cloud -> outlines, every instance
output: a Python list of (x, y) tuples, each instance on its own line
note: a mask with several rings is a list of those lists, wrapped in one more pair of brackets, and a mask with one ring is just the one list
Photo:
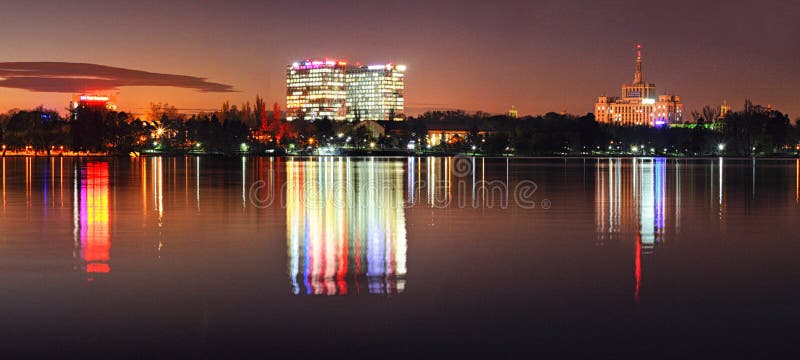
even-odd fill
[(205, 78), (192, 76), (157, 73), (85, 63), (49, 62), (0, 62), (0, 87), (22, 89), (37, 92), (79, 93), (116, 90), (120, 87), (129, 86), (164, 86), (191, 89), (203, 92), (235, 92), (231, 85), (210, 82)]

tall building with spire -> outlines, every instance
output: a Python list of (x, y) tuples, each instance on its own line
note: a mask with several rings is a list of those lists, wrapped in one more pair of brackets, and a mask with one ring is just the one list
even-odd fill
[(519, 117), (519, 113), (517, 109), (513, 104), (509, 110), (508, 109), (507, 115), (508, 117), (513, 118), (515, 119)]
[(723, 100), (723, 102), (721, 106), (720, 105), (720, 110), (719, 119), (723, 119), (727, 114), (731, 112), (731, 107), (727, 104), (727, 100)]
[(622, 84), (620, 97), (599, 96), (595, 106), (595, 117), (598, 122), (629, 126), (641, 126), (660, 127), (683, 122), (683, 105), (678, 95), (656, 95), (656, 86), (652, 83), (647, 83), (644, 79), (642, 68), (642, 45), (636, 45), (636, 62), (633, 83)]

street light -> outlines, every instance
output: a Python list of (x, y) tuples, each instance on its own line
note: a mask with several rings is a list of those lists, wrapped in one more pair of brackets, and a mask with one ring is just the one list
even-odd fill
[(725, 148), (725, 144), (721, 143), (717, 145), (717, 147), (719, 151), (723, 151)]

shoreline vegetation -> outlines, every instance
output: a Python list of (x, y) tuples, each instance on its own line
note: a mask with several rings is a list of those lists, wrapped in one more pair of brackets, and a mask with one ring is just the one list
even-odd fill
[(0, 115), (0, 132), (1, 156), (67, 156), (71, 157), (142, 156), (306, 156), (310, 155), (351, 156), (451, 156), (554, 157), (669, 157), (673, 158), (724, 157), (794, 158), (800, 156), (800, 118), (792, 124), (787, 114), (746, 101), (742, 110), (721, 114), (710, 106), (692, 114), (693, 121), (659, 128), (640, 126), (621, 126), (597, 123), (592, 113), (581, 116), (553, 113), (518, 118), (481, 112), (449, 111), (432, 111), (401, 121), (334, 121), (326, 119), (286, 121), (277, 102), (269, 111), (263, 99), (257, 97), (253, 106), (248, 102), (239, 107), (225, 103), (215, 112), (184, 115), (168, 104), (152, 104), (146, 115), (135, 118), (128, 113), (80, 106), (61, 116), (57, 111), (40, 107), (28, 110), (15, 109)]

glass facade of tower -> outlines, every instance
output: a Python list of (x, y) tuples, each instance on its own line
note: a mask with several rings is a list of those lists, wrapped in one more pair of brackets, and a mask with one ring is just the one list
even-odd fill
[(356, 120), (404, 120), (404, 79), (405, 65), (397, 65), (387, 64), (385, 65), (377, 65), (352, 67), (347, 70), (346, 82), (347, 104), (347, 119), (351, 121)]
[(308, 120), (321, 119), (326, 117), (332, 120), (346, 120), (346, 106), (345, 76), (347, 63), (343, 61), (321, 60), (307, 60), (302, 62), (296, 62), (289, 66), (287, 72), (287, 101), (286, 106), (287, 120), (304, 119)]

